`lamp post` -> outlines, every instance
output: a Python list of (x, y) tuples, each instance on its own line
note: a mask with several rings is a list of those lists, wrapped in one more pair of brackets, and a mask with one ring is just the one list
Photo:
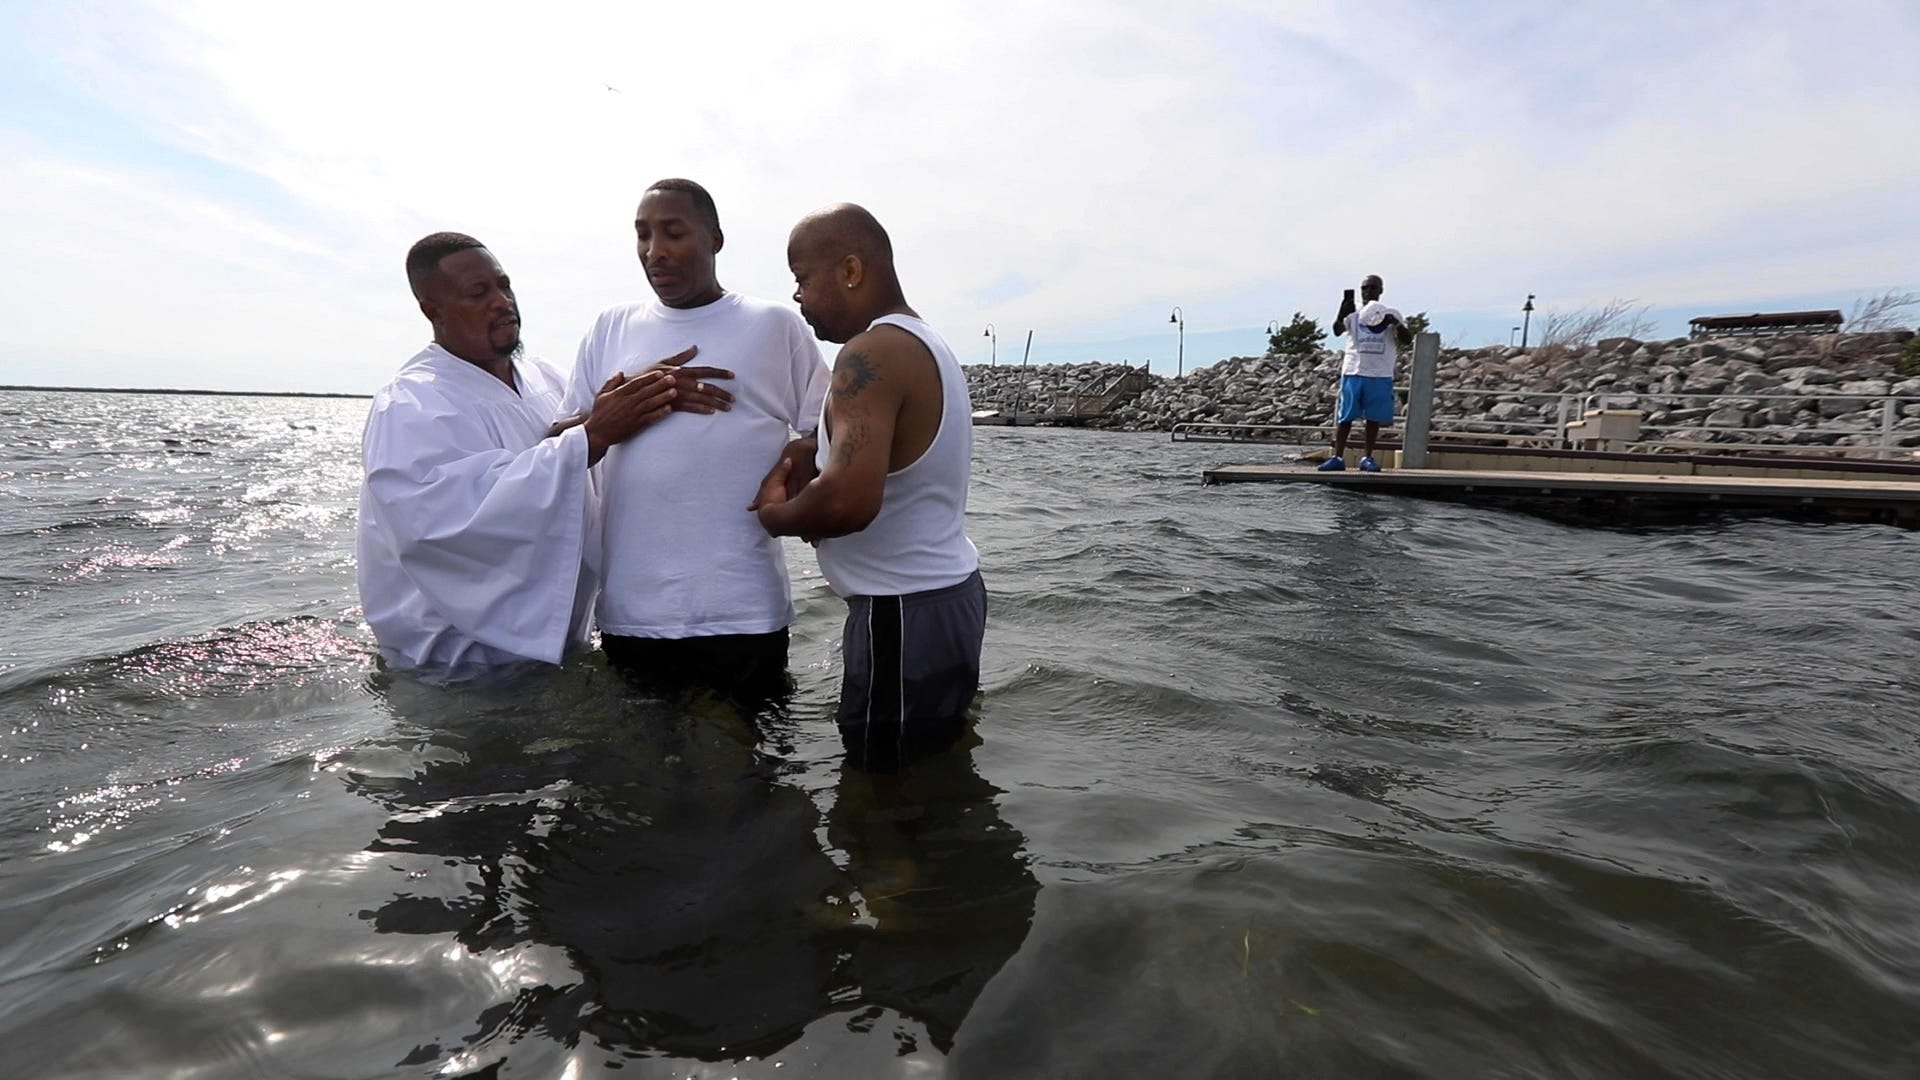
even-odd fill
[(1521, 331), (1523, 327), (1517, 326), (1511, 328), (1510, 335), (1510, 347), (1513, 346), (1515, 338)]
[(1535, 294), (1528, 294), (1523, 309), (1523, 327), (1522, 325), (1520, 348), (1525, 349), (1527, 345), (1531, 313), (1534, 309)]
[(1183, 375), (1184, 359), (1184, 315), (1182, 309), (1176, 305), (1172, 310), (1169, 322), (1178, 325), (1177, 378)]
[(990, 369), (995, 366), (997, 354), (997, 335), (993, 324), (989, 323), (986, 327), (983, 336), (987, 336), (990, 340)]

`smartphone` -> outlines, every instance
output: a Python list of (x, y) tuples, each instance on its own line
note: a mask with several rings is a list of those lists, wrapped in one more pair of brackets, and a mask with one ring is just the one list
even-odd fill
[(1350, 288), (1343, 291), (1343, 307), (1351, 310), (1355, 308), (1355, 290)]

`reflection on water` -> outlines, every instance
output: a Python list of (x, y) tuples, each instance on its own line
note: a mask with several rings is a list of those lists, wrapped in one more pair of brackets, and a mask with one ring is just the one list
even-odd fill
[(438, 1059), (475, 1068), (528, 1035), (623, 1056), (669, 1055), (714, 1060), (774, 1057), (821, 1017), (842, 1013), (856, 1029), (896, 1014), (898, 1052), (912, 1054), (921, 1036), (944, 1055), (977, 995), (1027, 935), (1037, 885), (1026, 865), (1021, 837), (996, 812), (997, 789), (979, 777), (967, 749), (944, 755), (901, 777), (875, 777), (843, 768), (822, 812), (786, 763), (792, 722), (782, 709), (753, 718), (719, 701), (666, 700), (623, 693), (607, 673), (574, 669), (543, 688), (433, 688), (404, 679), (384, 680), (383, 693), (408, 735), (350, 752), (342, 766), (349, 785), (391, 814), (368, 849), (405, 878), (390, 900), (360, 914), (379, 933), (446, 936), (475, 957), (514, 971), (510, 997), (481, 1004), (470, 1029), (446, 1044), (420, 1045), (410, 1064)]

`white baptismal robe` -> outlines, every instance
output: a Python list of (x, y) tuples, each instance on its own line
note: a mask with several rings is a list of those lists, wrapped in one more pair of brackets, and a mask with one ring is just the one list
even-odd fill
[(415, 355), (373, 399), (363, 439), (364, 476), (359, 503), (358, 582), (363, 610), (389, 666), (437, 670), (455, 676), (527, 659), (556, 664), (570, 645), (585, 643), (597, 581), (596, 496), (587, 466), (587, 441), (582, 425), (549, 439), (546, 433), (560, 414), (565, 383), (540, 360), (521, 359), (512, 365), (518, 390), (435, 344)]

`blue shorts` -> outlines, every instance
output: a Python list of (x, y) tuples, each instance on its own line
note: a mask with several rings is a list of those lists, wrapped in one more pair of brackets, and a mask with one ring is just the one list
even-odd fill
[(1396, 403), (1391, 377), (1374, 377), (1344, 374), (1341, 379), (1336, 423), (1349, 423), (1357, 419), (1387, 423), (1394, 421)]

